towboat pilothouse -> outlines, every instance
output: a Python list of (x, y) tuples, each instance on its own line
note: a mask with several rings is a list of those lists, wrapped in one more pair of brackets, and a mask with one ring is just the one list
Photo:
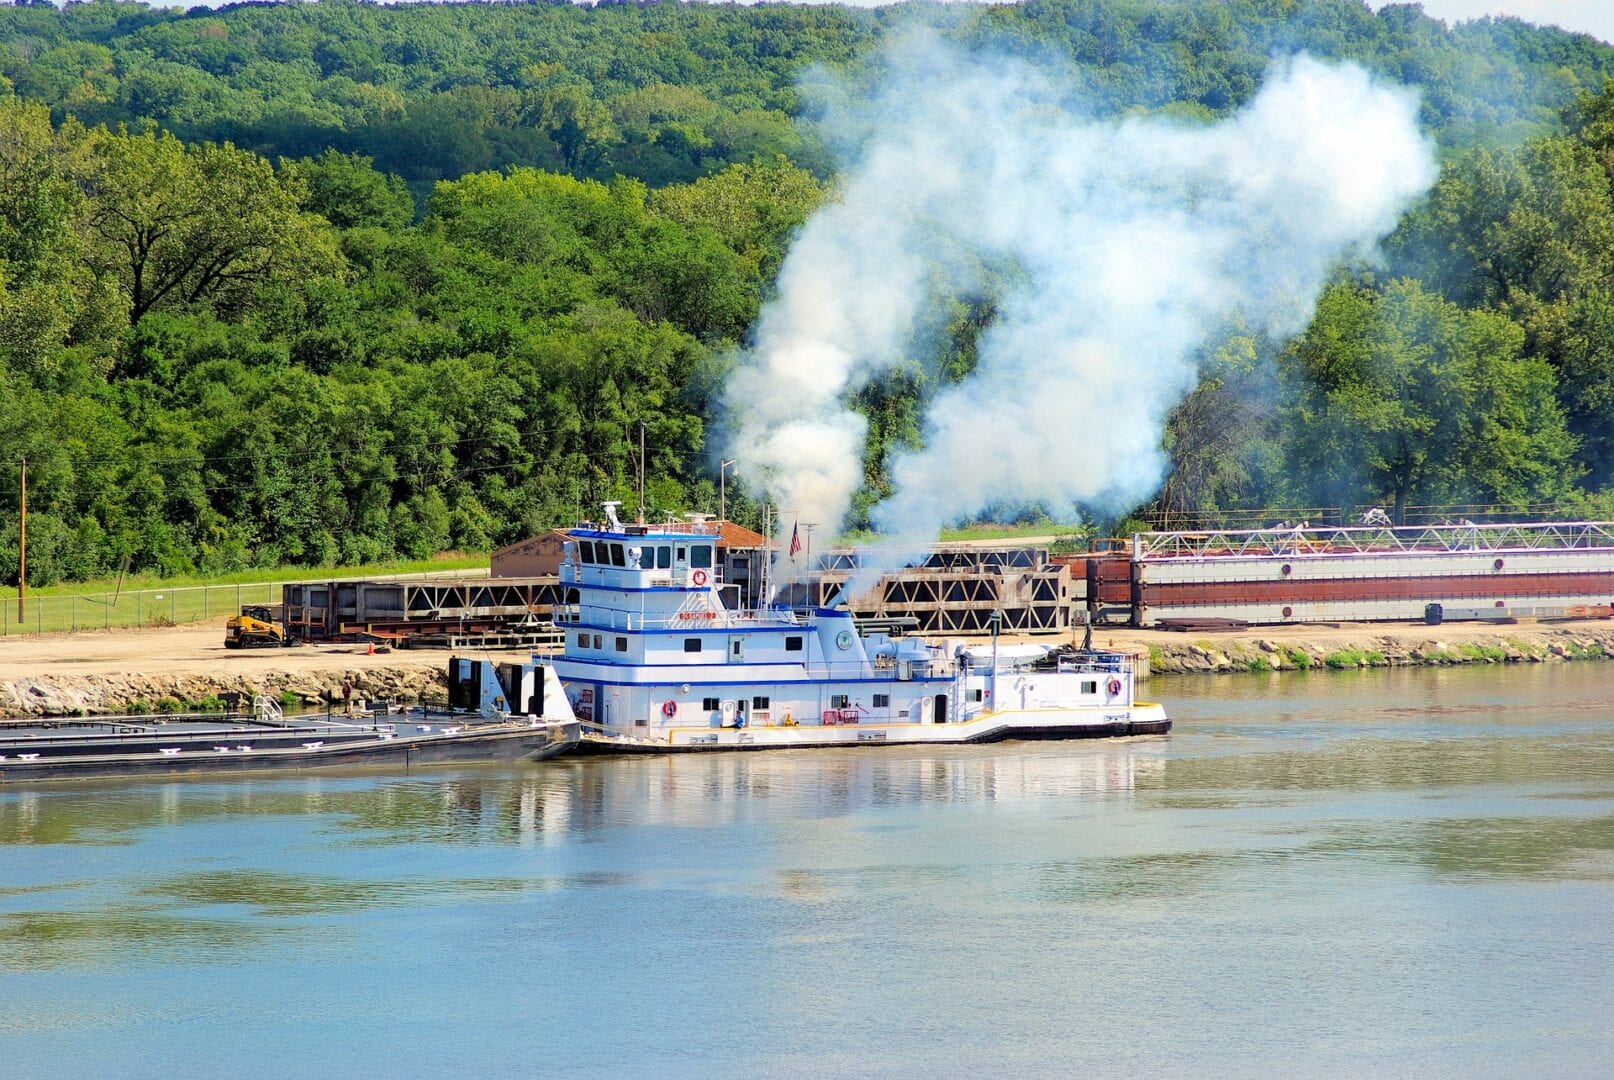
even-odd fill
[(1124, 654), (1086, 651), (1057, 656), (1041, 646), (963, 648), (859, 631), (848, 611), (823, 608), (804, 614), (766, 604), (743, 605), (738, 587), (719, 581), (718, 527), (697, 517), (679, 524), (622, 524), (609, 503), (606, 523), (572, 529), (560, 569), (560, 582), (575, 592), (575, 603), (556, 620), (565, 633), (564, 655), (551, 660), (584, 732), (578, 750), (746, 749), (908, 743), (962, 743), (1024, 738), (1078, 738), (1165, 733), (1171, 725), (1160, 705), (1133, 701), (1134, 674)]

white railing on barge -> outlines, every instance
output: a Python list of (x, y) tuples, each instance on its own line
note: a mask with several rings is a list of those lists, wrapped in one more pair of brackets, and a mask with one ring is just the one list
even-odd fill
[(1302, 526), (1252, 530), (1222, 530), (1137, 533), (1132, 540), (1135, 561), (1253, 557), (1277, 557), (1516, 551), (1614, 550), (1614, 522), (1548, 522), (1483, 525), (1471, 523), (1393, 527), (1375, 526), (1318, 527)]

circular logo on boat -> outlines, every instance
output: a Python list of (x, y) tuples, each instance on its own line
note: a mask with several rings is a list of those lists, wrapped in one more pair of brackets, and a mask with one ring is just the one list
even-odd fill
[(835, 642), (838, 648), (844, 651), (850, 649), (853, 639), (852, 633), (847, 630), (842, 630), (836, 637)]

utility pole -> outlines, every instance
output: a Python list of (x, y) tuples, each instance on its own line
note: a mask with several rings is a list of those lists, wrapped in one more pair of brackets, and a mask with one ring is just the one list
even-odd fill
[(727, 521), (726, 514), (726, 471), (737, 464), (737, 459), (730, 459), (720, 462), (720, 505), (719, 522)]
[(817, 523), (801, 523), (807, 534), (806, 541), (806, 565), (810, 571), (812, 567), (812, 536), (813, 530), (817, 527)]
[(18, 616), (19, 624), (25, 617), (26, 563), (27, 539), (26, 533), (27, 521), (27, 502), (26, 457), (20, 460), (20, 510), (19, 531)]

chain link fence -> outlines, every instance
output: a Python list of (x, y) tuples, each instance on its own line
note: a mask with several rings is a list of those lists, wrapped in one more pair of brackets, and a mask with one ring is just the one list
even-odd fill
[[(281, 604), (283, 585), (293, 583), (277, 581), (221, 585), (149, 589), (67, 595), (29, 595), (20, 604), (16, 595), (0, 599), (0, 636), (117, 628), (175, 626), (239, 613), (243, 606)], [(428, 578), (483, 578), (489, 573), (485, 567), (421, 573), (311, 579), (294, 583), (307, 584), (348, 581), (379, 581)]]
[(15, 596), (0, 601), (0, 635), (33, 634), (128, 627), (161, 627), (190, 623), (239, 612), (243, 605), (272, 605), (280, 603), (282, 582), (121, 591), (113, 593), (30, 596), (20, 602)]

